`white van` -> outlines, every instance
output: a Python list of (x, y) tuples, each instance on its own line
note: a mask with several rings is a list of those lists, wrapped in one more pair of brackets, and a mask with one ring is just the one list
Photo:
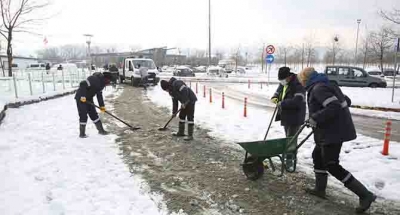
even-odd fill
[(34, 64), (30, 64), (27, 66), (27, 70), (45, 70), (46, 68), (46, 64), (44, 63), (32, 63)]

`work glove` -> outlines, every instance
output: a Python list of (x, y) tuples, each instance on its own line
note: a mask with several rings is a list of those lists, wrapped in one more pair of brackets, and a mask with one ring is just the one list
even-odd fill
[(103, 114), (106, 110), (106, 109), (103, 105), (101, 108), (100, 106), (100, 110)]
[(317, 124), (317, 123), (313, 118), (309, 118), (305, 123), (307, 127), (316, 128)]
[(278, 98), (274, 97), (272, 99), (271, 97), (271, 102), (275, 103), (273, 104), (278, 104), (279, 100)]
[(86, 97), (81, 97), (80, 100), (82, 103), (86, 103)]

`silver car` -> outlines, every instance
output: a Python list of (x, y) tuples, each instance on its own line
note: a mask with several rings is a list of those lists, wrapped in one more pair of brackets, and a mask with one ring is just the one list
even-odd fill
[(388, 86), (384, 78), (375, 77), (371, 76), (364, 70), (362, 68), (345, 66), (326, 66), (325, 73), (328, 77), (331, 83), (335, 84), (339, 86), (358, 87), (373, 87), (371, 88), (382, 87), (384, 88)]

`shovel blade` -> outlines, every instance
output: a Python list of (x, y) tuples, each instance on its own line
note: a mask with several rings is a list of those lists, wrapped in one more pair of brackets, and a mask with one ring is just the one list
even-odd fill
[(162, 127), (162, 128), (157, 129), (160, 131), (166, 131), (168, 129), (166, 127)]

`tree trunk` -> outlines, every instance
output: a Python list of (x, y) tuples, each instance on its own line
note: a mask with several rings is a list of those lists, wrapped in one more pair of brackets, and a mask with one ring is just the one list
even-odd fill
[(8, 66), (8, 73), (9, 77), (12, 77), (12, 64), (13, 59), (12, 46), (11, 41), (12, 43), (12, 31), (10, 28), (8, 34), (7, 46), (7, 50)]

